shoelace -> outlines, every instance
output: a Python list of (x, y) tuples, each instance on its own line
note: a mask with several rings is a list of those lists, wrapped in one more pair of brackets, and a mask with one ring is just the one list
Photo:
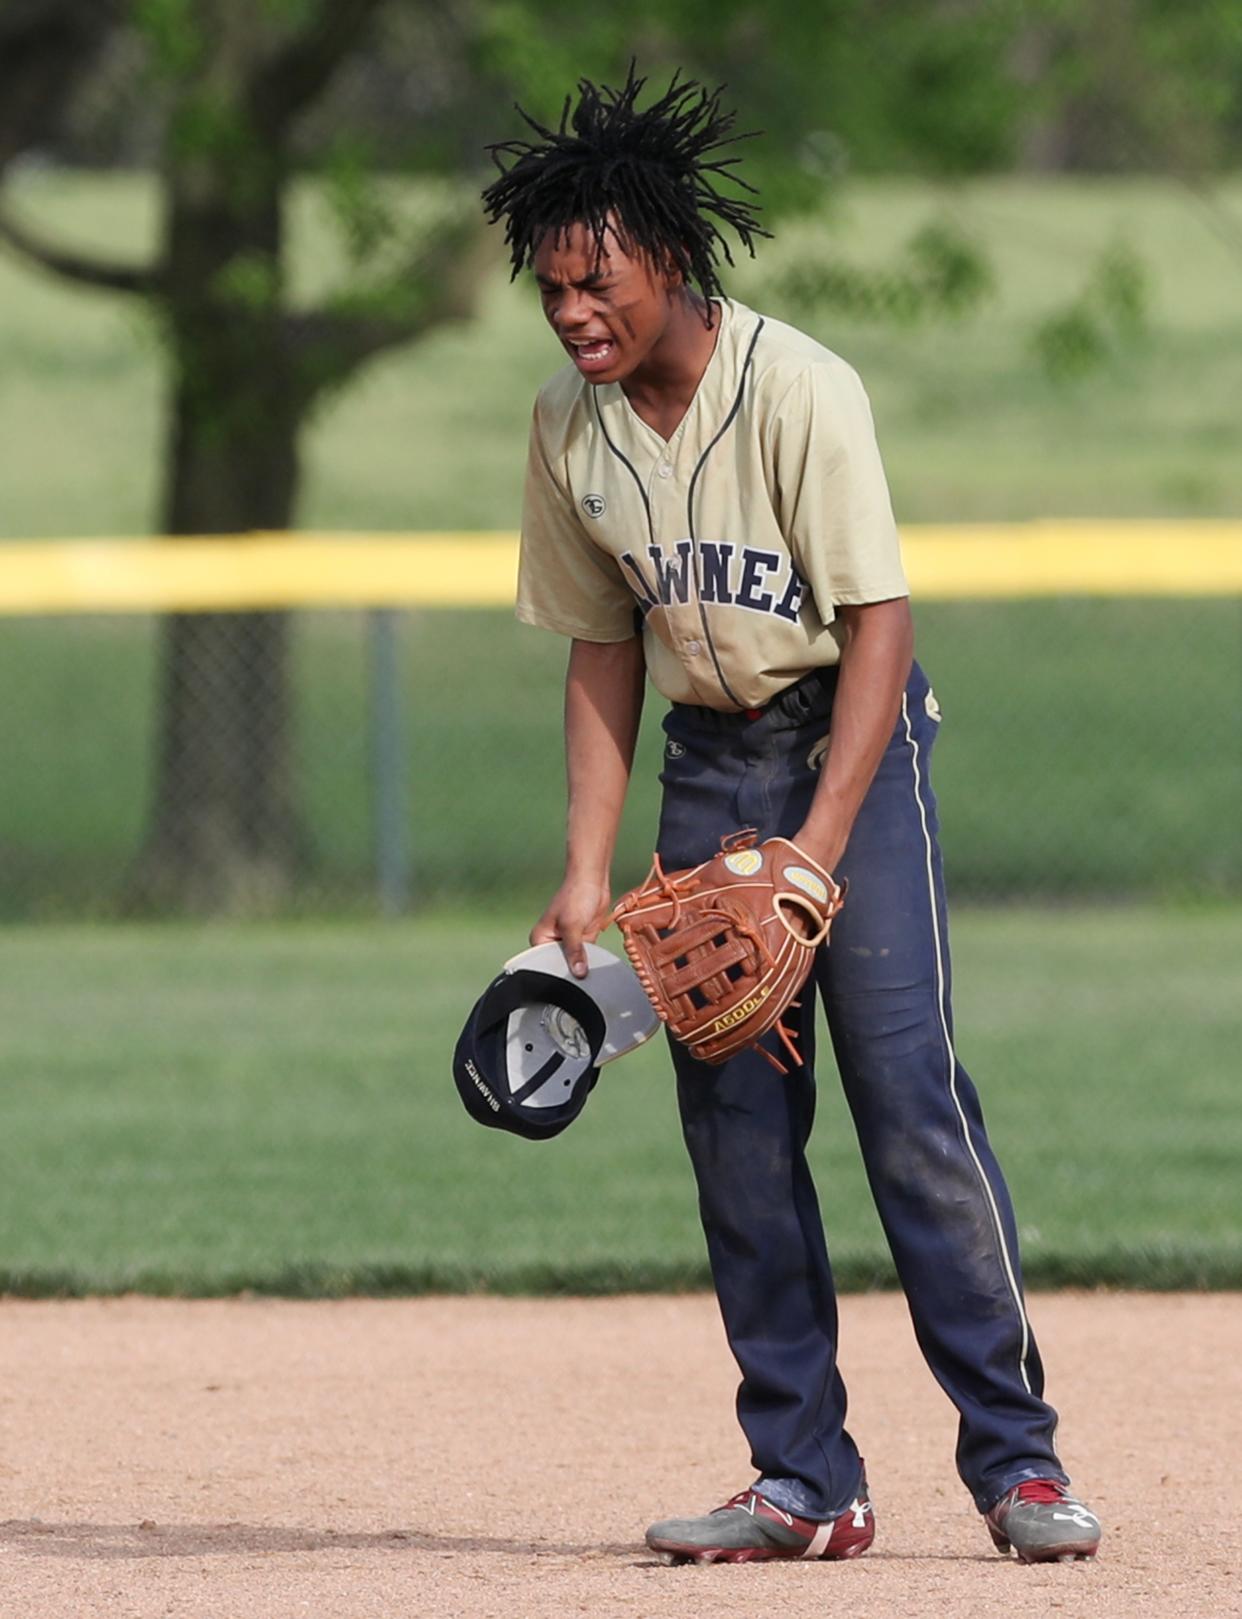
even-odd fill
[(755, 1494), (752, 1490), (748, 1489), (740, 1492), (720, 1506), (711, 1510), (713, 1515), (737, 1508), (741, 1508), (748, 1511), (753, 1515), (754, 1507), (752, 1503)]
[(792, 1527), (795, 1521), (790, 1513), (768, 1501), (752, 1489), (747, 1489), (734, 1496), (721, 1506), (712, 1510), (712, 1515), (736, 1509), (744, 1510), (753, 1517), (758, 1515), (757, 1508), (762, 1505), (770, 1513), (776, 1513)]
[(1068, 1493), (1064, 1487), (1051, 1480), (1035, 1480), (1020, 1484), (1013, 1495), (1013, 1499), (1033, 1504), (1053, 1504), (1062, 1501)]

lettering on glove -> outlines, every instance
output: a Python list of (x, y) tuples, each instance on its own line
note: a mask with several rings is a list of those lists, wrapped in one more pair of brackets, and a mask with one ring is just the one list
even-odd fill
[(845, 889), (789, 839), (774, 837), (760, 843), (752, 828), (722, 838), (720, 853), (698, 866), (667, 874), (657, 854), (646, 881), (620, 898), (611, 915), (623, 935), (626, 952), (655, 1010), (671, 1032), (698, 1060), (720, 1065), (742, 1050), (754, 1048), (781, 1072), (788, 1072), (779, 1058), (759, 1042), (775, 1028), (789, 1058), (801, 1064), (795, 1036), (783, 1021), (784, 1012), (796, 1006), (818, 948), (828, 940), (831, 924), (844, 902)]

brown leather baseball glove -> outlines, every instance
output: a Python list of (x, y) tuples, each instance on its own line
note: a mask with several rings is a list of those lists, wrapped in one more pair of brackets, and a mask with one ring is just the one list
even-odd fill
[(655, 1010), (672, 1032), (699, 1060), (718, 1064), (752, 1046), (784, 1073), (786, 1067), (758, 1042), (774, 1026), (794, 1062), (802, 1062), (791, 1031), (780, 1021), (806, 981), (816, 949), (827, 938), (832, 920), (844, 901), (844, 888), (789, 840), (777, 837), (758, 844), (754, 831), (745, 830), (723, 838), (720, 853), (698, 867), (666, 874), (657, 855), (647, 881), (622, 897), (613, 910), (628, 956)]

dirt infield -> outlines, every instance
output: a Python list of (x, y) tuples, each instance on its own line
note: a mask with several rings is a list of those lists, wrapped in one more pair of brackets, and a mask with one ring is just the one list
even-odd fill
[(698, 1297), (552, 1302), (477, 1299), (338, 1303), (109, 1301), (0, 1304), (0, 1607), (4, 1619), (199, 1615), (209, 1619), (535, 1618), (570, 1615), (695, 1619), (766, 1615), (982, 1619), (1006, 1611), (1071, 1618), (1242, 1614), (1236, 1459), (1242, 1446), (1242, 1296), (1037, 1296), (1032, 1305), (1073, 1476), (1104, 1518), (1108, 1539), (1097, 1563), (1027, 1569), (997, 1558), (952, 1469), (954, 1415), (919, 1361), (901, 1299), (882, 1295), (843, 1300), (843, 1363), (852, 1394), (852, 1428), (867, 1453), (879, 1528), (875, 1549), (858, 1563), (667, 1570), (641, 1544), (648, 1518), (711, 1505), (747, 1480), (746, 1454), (732, 1419), (733, 1372), (712, 1300)]

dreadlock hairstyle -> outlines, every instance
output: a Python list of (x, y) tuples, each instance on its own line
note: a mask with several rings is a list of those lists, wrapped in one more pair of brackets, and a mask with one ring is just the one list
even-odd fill
[(638, 249), (660, 267), (673, 266), (687, 283), (696, 285), (707, 302), (709, 325), (712, 296), (720, 295), (717, 248), (731, 266), (734, 260), (720, 226), (730, 226), (753, 258), (755, 237), (770, 235), (757, 224), (758, 205), (721, 193), (717, 183), (723, 179), (755, 196), (755, 188), (729, 172), (741, 158), (721, 155), (727, 148), (758, 133), (732, 134), (736, 114), (721, 109), (722, 86), (711, 92), (675, 73), (664, 95), (640, 112), (635, 104), (646, 83), (631, 61), (625, 85), (618, 90), (581, 79), (577, 105), (567, 96), (558, 129), (546, 128), (518, 105), (515, 109), (538, 139), (494, 143), (487, 148), (501, 174), (481, 195), (490, 221), (504, 219), (514, 278), (530, 263), (541, 239), (551, 230), (559, 241), (574, 223), (590, 229), (600, 256), (605, 250), (605, 234), (614, 222), (626, 247)]

